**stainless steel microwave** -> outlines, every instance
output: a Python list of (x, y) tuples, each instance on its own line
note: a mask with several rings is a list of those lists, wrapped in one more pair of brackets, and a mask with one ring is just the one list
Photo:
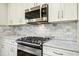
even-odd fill
[(42, 23), (47, 23), (48, 21), (48, 4), (44, 4), (42, 5), (36, 6), (29, 9), (26, 9), (25, 12), (25, 19), (28, 21), (26, 22), (30, 24), (35, 23), (33, 24), (37, 23), (41, 24)]

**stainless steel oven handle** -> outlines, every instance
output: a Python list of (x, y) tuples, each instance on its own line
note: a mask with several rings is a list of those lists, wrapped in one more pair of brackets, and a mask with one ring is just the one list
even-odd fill
[(39, 46), (41, 45), (30, 43), (21, 41), (17, 41), (17, 43), (22, 43), (32, 45)]

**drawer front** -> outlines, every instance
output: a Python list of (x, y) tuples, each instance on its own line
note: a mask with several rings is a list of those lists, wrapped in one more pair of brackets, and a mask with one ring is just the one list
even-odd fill
[(64, 56), (78, 56), (79, 54), (79, 53), (74, 52), (65, 50), (55, 48), (49, 47), (44, 46), (43, 49), (43, 53), (53, 56), (57, 55)]

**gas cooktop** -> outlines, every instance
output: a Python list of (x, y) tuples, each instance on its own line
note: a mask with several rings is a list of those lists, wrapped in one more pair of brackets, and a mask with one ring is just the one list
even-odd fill
[(36, 44), (40, 45), (48, 41), (49, 39), (50, 41), (50, 38), (38, 37), (33, 37), (35, 36), (31, 37), (33, 36), (29, 36), (27, 37), (23, 37), (17, 40), (18, 41), (22, 42), (26, 42), (34, 44)]

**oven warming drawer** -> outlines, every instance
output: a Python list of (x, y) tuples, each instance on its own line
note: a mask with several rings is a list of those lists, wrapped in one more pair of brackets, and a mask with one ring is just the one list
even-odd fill
[(41, 50), (39, 49), (37, 49), (26, 46), (18, 44), (18, 49), (23, 51), (26, 52), (36, 55), (41, 56)]

